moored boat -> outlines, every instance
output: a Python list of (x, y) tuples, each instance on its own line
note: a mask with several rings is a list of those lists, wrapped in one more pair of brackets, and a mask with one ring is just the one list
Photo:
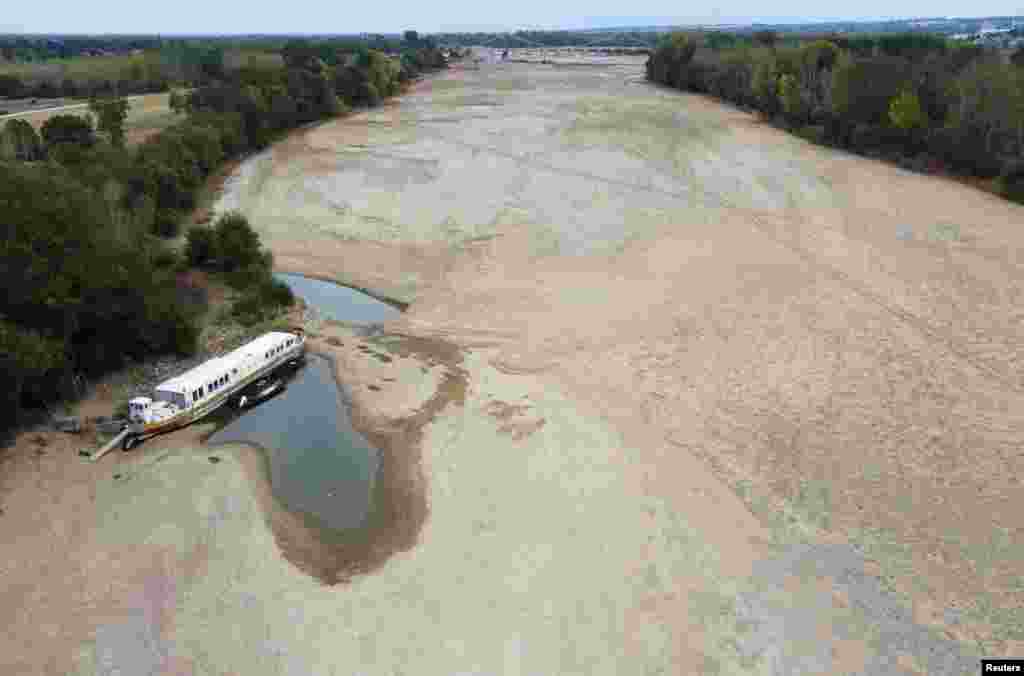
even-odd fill
[(286, 365), (296, 365), (304, 358), (305, 336), (302, 328), (294, 328), (287, 332), (269, 332), (224, 356), (212, 359), (189, 371), (156, 386), (152, 397), (135, 397), (129, 403), (129, 421), (123, 446), (126, 451), (143, 438), (186, 426), (210, 414), (232, 399), (247, 396), (242, 392)]

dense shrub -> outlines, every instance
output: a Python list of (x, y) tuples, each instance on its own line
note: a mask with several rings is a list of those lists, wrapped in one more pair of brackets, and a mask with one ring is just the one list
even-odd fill
[(201, 266), (205, 265), (217, 256), (216, 243), (216, 235), (212, 228), (204, 226), (191, 227), (186, 236), (185, 257), (192, 266)]
[(1016, 159), (1005, 163), (998, 180), (998, 187), (1002, 195), (1011, 200), (1024, 204), (1024, 160)]
[(266, 278), (268, 274), (268, 269), (261, 264), (257, 263), (253, 263), (242, 267), (238, 267), (226, 273), (225, 279), (230, 287), (241, 290), (253, 288)]
[(0, 162), (0, 209), (11, 226), (0, 230), (0, 282), (5, 290), (0, 302), (8, 342), (0, 352), (10, 382), (6, 394), (11, 398), (4, 412), (15, 418), (22, 405), (43, 404), (70, 392), (75, 373), (96, 374), (118, 367), (125, 356), (195, 349), (196, 314), (177, 299), (171, 273), (152, 266), (143, 231), (126, 219), (117, 226), (117, 236), (112, 235), (110, 204), (104, 194), (77, 180), (70, 170), (55, 164)]
[(176, 267), (180, 261), (180, 257), (176, 251), (170, 248), (164, 247), (155, 253), (152, 260), (155, 267), (161, 269), (167, 269)]
[(269, 319), (277, 315), (282, 309), (291, 305), (294, 301), (294, 297), (289, 286), (270, 277), (268, 272), (264, 272), (265, 277), (258, 283), (246, 289), (245, 293), (232, 305), (231, 315), (244, 324), (252, 324)]
[(179, 233), (182, 216), (182, 212), (174, 209), (158, 209), (154, 215), (153, 226), (154, 233), (162, 237), (169, 238), (176, 237)]
[(92, 146), (96, 141), (92, 124), (88, 118), (75, 115), (61, 114), (47, 119), (41, 127), (41, 135), (47, 146), (51, 147), (58, 144), (66, 143), (84, 146)]
[(238, 212), (228, 212), (220, 217), (213, 226), (217, 256), (225, 270), (229, 272), (239, 268), (245, 268), (253, 264), (258, 264), (262, 262), (259, 237), (248, 222), (245, 216)]
[(9, 119), (0, 131), (0, 159), (30, 161), (41, 159), (43, 155), (43, 147), (40, 137), (29, 122), (19, 119)]
[(290, 306), (294, 303), (295, 299), (294, 295), (290, 287), (284, 282), (272, 278), (261, 286), (261, 295), (268, 301), (277, 306), (285, 307)]

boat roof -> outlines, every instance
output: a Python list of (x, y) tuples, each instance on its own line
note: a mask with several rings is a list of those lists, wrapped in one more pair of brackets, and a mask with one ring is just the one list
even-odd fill
[(213, 379), (231, 369), (231, 363), (223, 358), (213, 358), (186, 372), (169, 380), (157, 385), (156, 389), (165, 391), (180, 392), (188, 391)]
[(188, 371), (157, 385), (155, 389), (159, 391), (182, 393), (190, 391), (231, 370), (248, 359), (255, 357), (260, 358), (270, 348), (279, 344), (283, 340), (294, 338), (294, 334), (281, 332), (271, 332), (262, 335), (252, 341), (221, 357), (212, 358)]
[(272, 347), (277, 345), (283, 340), (291, 339), (296, 337), (294, 334), (281, 332), (268, 332), (228, 354), (242, 353), (251, 354), (257, 354), (262, 353)]

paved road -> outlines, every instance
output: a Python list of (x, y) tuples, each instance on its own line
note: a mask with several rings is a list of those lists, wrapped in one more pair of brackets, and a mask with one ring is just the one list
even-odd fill
[[(88, 107), (88, 103), (82, 103), (78, 104), (73, 104), (48, 108), (43, 108), (35, 109), (4, 115), (0, 115), (0, 120), (25, 116), (37, 113), (48, 112), (53, 112)], [(130, 101), (144, 98), (152, 94), (141, 95), (126, 97), (126, 99)]]

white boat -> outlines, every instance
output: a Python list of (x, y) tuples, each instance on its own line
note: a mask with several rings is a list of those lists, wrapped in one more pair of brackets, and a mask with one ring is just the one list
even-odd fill
[(153, 397), (136, 397), (129, 401), (129, 421), (123, 443), (124, 450), (129, 449), (143, 437), (176, 429), (192, 423), (208, 415), (230, 400), (246, 396), (243, 391), (283, 366), (300, 361), (305, 353), (305, 336), (302, 328), (295, 328), (287, 332), (270, 332), (223, 356), (209, 360), (189, 371), (156, 386)]

